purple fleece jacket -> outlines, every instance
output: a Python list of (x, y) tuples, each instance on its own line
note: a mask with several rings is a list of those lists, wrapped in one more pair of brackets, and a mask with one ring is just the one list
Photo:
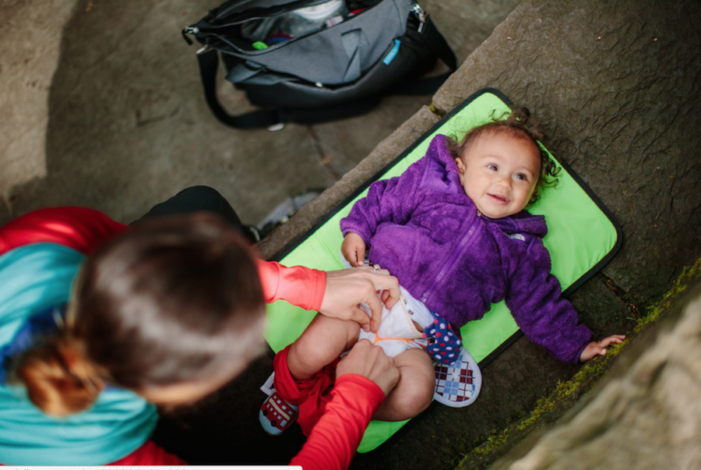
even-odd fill
[(544, 217), (531, 215), (525, 210), (512, 216), (499, 219), (490, 219), (480, 214), (460, 183), (456, 164), (445, 145), (445, 136), (437, 135), (432, 141), (425, 157), (413, 164), (399, 177), (375, 182), (370, 188), (367, 196), (356, 203), (348, 216), (341, 221), (342, 233), (354, 232), (360, 235), (369, 247), (369, 259), (390, 271), (411, 294), (457, 327), (483, 317), (492, 304), (504, 299), (519, 327), (530, 340), (541, 345), (562, 362), (577, 363), (583, 349), (592, 339), (592, 332), (579, 322), (577, 313), (569, 302), (561, 297), (560, 283), (551, 273), (550, 256), (542, 241), (547, 231)]

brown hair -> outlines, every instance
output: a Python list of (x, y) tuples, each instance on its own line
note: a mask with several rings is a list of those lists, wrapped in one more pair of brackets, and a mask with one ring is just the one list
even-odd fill
[[(446, 145), (455, 159), (463, 156), (471, 144), (475, 142), (479, 136), (488, 135), (504, 134), (512, 138), (524, 140), (532, 143), (538, 151), (541, 161), (541, 171), (536, 182), (535, 190), (528, 204), (532, 204), (537, 201), (545, 188), (556, 185), (558, 181), (557, 176), (560, 169), (537, 142), (545, 139), (545, 134), (539, 127), (537, 122), (533, 122), (529, 110), (524, 106), (513, 111), (506, 120), (493, 119), (493, 121), (471, 129), (460, 141), (452, 135), (446, 139)], [(527, 122), (531, 124), (526, 127)]]
[(82, 268), (74, 290), (65, 329), (58, 336), (31, 350), (22, 359), (13, 375), (26, 386), (30, 400), (46, 413), (63, 416), (86, 409), (93, 403), (105, 383), (139, 391), (150, 387), (217, 379), (221, 382), (234, 377), (258, 354), (263, 343), (259, 328), (264, 317), (264, 298), (252, 249), (243, 238), (213, 215), (197, 214), (163, 218), (145, 221), (111, 241), (89, 257)]
[(69, 336), (51, 338), (41, 345), (30, 350), (20, 358), (20, 365), (15, 372), (14, 380), (26, 384), (29, 400), (48, 414), (61, 417), (86, 409), (93, 403), (105, 385), (90, 363), (78, 351), (81, 345), (73, 344)]

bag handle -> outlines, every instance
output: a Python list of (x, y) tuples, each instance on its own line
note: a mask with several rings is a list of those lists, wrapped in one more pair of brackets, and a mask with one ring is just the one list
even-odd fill
[(215, 117), (224, 124), (231, 127), (242, 129), (247, 129), (273, 126), (283, 122), (279, 114), (279, 110), (271, 109), (259, 110), (239, 115), (230, 115), (224, 109), (218, 99), (216, 91), (216, 80), (219, 61), (219, 56), (216, 50), (208, 47), (204, 47), (197, 52), (197, 56), (201, 78), (205, 94), (206, 101)]
[(373, 96), (361, 99), (357, 99), (352, 102), (340, 105), (317, 108), (275, 108), (258, 110), (238, 115), (230, 115), (224, 109), (218, 99), (216, 91), (216, 80), (219, 61), (219, 55), (215, 49), (206, 47), (197, 52), (198, 62), (206, 100), (213, 114), (219, 121), (228, 126), (239, 129), (268, 128), (272, 130), (277, 130), (278, 126), (287, 122), (295, 122), (301, 124), (308, 124), (332, 121), (351, 117), (368, 112), (375, 107), (379, 100), (379, 96)]

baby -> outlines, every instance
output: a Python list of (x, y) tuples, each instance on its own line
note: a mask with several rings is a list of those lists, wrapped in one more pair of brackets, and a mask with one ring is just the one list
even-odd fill
[[(419, 414), (430, 404), (435, 384), (433, 361), (453, 363), (462, 346), (457, 332), (466, 322), (482, 318), (492, 304), (505, 300), (518, 325), (528, 338), (541, 345), (559, 360), (574, 363), (605, 354), (608, 344), (621, 342), (625, 337), (617, 335), (592, 343), (592, 332), (578, 321), (577, 313), (569, 302), (562, 299), (559, 281), (550, 274), (550, 256), (542, 241), (547, 231), (544, 217), (531, 215), (525, 209), (557, 174), (557, 168), (537, 143), (538, 131), (524, 127), (530, 114), (522, 107), (504, 121), (495, 121), (473, 129), (459, 142), (438, 134), (432, 141), (426, 155), (407, 169), (400, 177), (376, 182), (341, 223), (344, 239), (341, 252), (353, 266), (362, 266), (368, 246), (370, 262), (380, 265), (399, 279), (405, 299), (389, 311), (385, 310), (378, 335), (361, 332), (357, 323), (317, 316), (300, 338), (290, 347), (287, 362), (292, 378), (304, 382), (363, 337), (368, 336), (393, 356), (402, 377), (373, 417), (385, 421), (403, 420)], [(381, 337), (384, 326), (390, 323), (406, 333), (400, 337)]]

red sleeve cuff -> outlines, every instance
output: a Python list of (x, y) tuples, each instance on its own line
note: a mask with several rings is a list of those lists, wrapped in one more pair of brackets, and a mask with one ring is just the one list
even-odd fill
[(271, 303), (277, 300), (285, 300), (292, 304), (308, 310), (319, 310), (323, 300), (326, 283), (326, 272), (300, 266), (292, 267), (285, 267), (276, 262), (270, 262), (263, 260), (256, 260), (266, 303)]

